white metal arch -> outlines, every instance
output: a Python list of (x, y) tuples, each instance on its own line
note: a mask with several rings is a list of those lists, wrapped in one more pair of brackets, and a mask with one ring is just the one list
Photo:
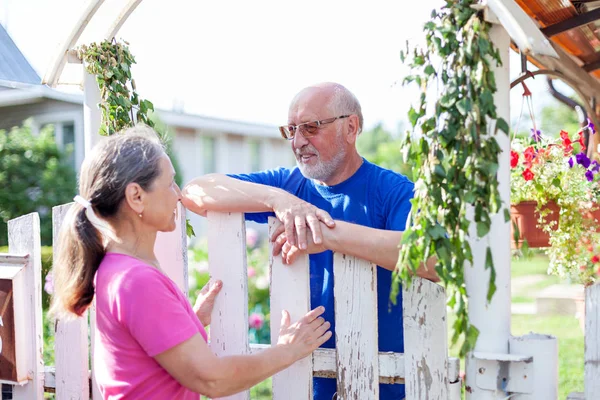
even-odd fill
[[(91, 0), (87, 7), (83, 11), (74, 28), (61, 45), (43, 79), (41, 83), (53, 87), (59, 84), (60, 77), (68, 60), (70, 59), (71, 51), (81, 36), (83, 32), (98, 10), (105, 0)], [(143, 0), (129, 0), (118, 15), (105, 34), (104, 39), (110, 40), (114, 37), (133, 12)]]

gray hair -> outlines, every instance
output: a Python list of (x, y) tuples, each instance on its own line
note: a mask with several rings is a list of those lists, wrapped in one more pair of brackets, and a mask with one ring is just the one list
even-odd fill
[[(125, 191), (128, 184), (137, 183), (146, 191), (160, 174), (159, 162), (164, 154), (164, 149), (155, 131), (144, 125), (139, 125), (107, 138), (96, 146), (84, 161), (80, 175), (79, 194), (90, 203), (94, 213), (104, 218), (114, 217), (118, 212), (125, 197)], [(91, 303), (94, 295), (94, 276), (105, 254), (104, 239), (99, 227), (87, 217), (86, 207), (76, 202), (70, 209), (61, 227), (59, 244), (53, 269), (55, 288), (51, 313), (57, 316), (82, 315)]]
[(329, 104), (332, 111), (338, 116), (348, 114), (354, 114), (358, 116), (359, 122), (358, 133), (362, 133), (363, 123), (363, 117), (360, 103), (354, 94), (341, 84), (335, 83), (330, 83), (333, 87), (333, 94)]

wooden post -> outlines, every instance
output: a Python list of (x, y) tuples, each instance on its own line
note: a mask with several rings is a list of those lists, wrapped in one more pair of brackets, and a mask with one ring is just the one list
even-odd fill
[(427, 280), (415, 277), (410, 287), (403, 287), (403, 316), (405, 349), (406, 399), (447, 399), (449, 391), (448, 368), (447, 326), (446, 319), (446, 297), (443, 287)]
[[(270, 250), (270, 309), (271, 317), (270, 324), (272, 345), (277, 344), (281, 322), (281, 316), (282, 310), (288, 310), (292, 322), (296, 321), (305, 315), (310, 309), (309, 260), (307, 255), (302, 255), (291, 265), (284, 265), (281, 256), (273, 257)], [(303, 400), (312, 399), (313, 356), (309, 356), (299, 361), (274, 376), (272, 381), (273, 389), (273, 400)], [(269, 218), (269, 234), (273, 226), (276, 218)]]
[(585, 352), (584, 356), (585, 364), (584, 370), (585, 376), (585, 384), (584, 391), (586, 400), (600, 399), (600, 344), (598, 340), (600, 336), (600, 285), (596, 284), (590, 286), (585, 289), (585, 308), (586, 312), (585, 321)]
[(377, 279), (376, 266), (366, 261), (342, 254), (334, 254), (334, 286), (336, 329), (337, 367), (337, 398), (341, 400), (362, 399), (360, 400), (379, 399), (378, 325), (377, 310)]
[[(248, 329), (248, 286), (246, 256), (245, 225), (243, 214), (237, 213), (222, 213), (208, 212), (208, 228), (209, 268), (212, 278), (219, 279), (224, 283), (219, 295), (217, 296), (211, 318), (211, 347), (217, 356), (249, 354)], [(230, 400), (249, 400), (249, 391), (226, 397)]]
[(36, 212), (8, 221), (9, 245), (9, 253), (14, 254), (29, 255), (27, 265), (25, 269), (25, 281), (28, 292), (24, 306), (26, 314), (22, 317), (26, 318), (28, 327), (25, 332), (29, 350), (25, 361), (28, 365), (29, 376), (30, 382), (23, 386), (13, 386), (13, 400), (43, 400), (43, 382), (44, 378), (43, 349), (43, 342), (41, 288), (41, 253), (39, 216)]
[(158, 232), (154, 250), (161, 267), (165, 272), (187, 296), (188, 290), (188, 273), (187, 244), (186, 225), (185, 208), (179, 203), (177, 207), (177, 214), (176, 227), (173, 232)]
[[(81, 317), (67, 321), (57, 320), (55, 324), (55, 337), (56, 397), (62, 399), (89, 399), (89, 367), (88, 322), (88, 312)], [(73, 203), (53, 207), (53, 249), (54, 263), (59, 243), (59, 232), (66, 215)]]

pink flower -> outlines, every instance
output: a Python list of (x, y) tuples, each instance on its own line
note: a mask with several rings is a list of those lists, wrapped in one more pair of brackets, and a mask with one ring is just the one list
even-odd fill
[(264, 323), (264, 318), (263, 314), (259, 313), (252, 313), (249, 317), (249, 327), (254, 329), (259, 330), (261, 329)]
[(44, 289), (46, 292), (47, 293), (51, 295), (53, 294), (54, 287), (53, 278), (51, 273), (48, 273), (45, 278)]
[(247, 272), (249, 278), (251, 278), (255, 276), (256, 274), (256, 270), (252, 267), (248, 267)]
[(253, 248), (256, 246), (259, 238), (259, 235), (257, 231), (251, 228), (250, 228), (246, 230), (246, 243), (248, 247)]

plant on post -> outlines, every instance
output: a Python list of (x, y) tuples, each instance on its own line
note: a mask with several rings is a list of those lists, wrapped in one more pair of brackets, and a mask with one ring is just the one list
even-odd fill
[[(479, 333), (478, 329), (469, 322), (467, 311), (467, 296), (464, 275), (465, 265), (473, 260), (469, 240), (471, 223), (475, 223), (478, 237), (484, 237), (491, 228), (490, 216), (504, 210), (505, 219), (509, 218), (508, 210), (503, 206), (498, 190), (498, 161), (501, 150), (495, 138), (498, 129), (508, 133), (508, 124), (502, 119), (497, 118), (493, 96), (496, 86), (492, 63), (501, 64), (500, 54), (492, 44), (489, 37), (490, 25), (483, 19), (483, 15), (473, 8), (475, 0), (448, 0), (440, 11), (432, 11), (430, 22), (425, 23), (426, 47), (401, 52), (401, 60), (411, 68), (411, 74), (405, 78), (404, 84), (416, 83), (422, 91), (417, 105), (410, 108), (408, 115), (414, 132), (406, 135), (402, 145), (404, 161), (419, 166), (414, 169), (415, 193), (412, 203), (411, 223), (404, 233), (400, 256), (391, 294), (395, 300), (401, 282), (408, 284), (421, 262), (432, 256), (437, 256), (436, 272), (449, 292), (449, 306), (456, 310), (457, 317), (453, 327), (452, 343), (456, 343), (461, 334), (465, 335), (461, 350), (461, 356), (473, 348)], [(495, 291), (495, 272), (491, 250), (488, 245), (485, 266), (491, 271), (487, 296), (489, 302)], [(434, 103), (432, 97), (434, 88), (438, 92)]]
[(136, 91), (136, 86), (131, 74), (131, 66), (136, 62), (129, 50), (127, 42), (119, 43), (114, 40), (82, 46), (78, 49), (78, 56), (85, 63), (86, 69), (90, 74), (95, 75), (101, 95), (101, 101), (99, 105), (102, 112), (102, 120), (99, 134), (106, 135), (111, 135), (125, 128), (133, 126), (137, 122), (141, 122), (153, 128), (154, 124), (148, 116), (148, 112), (154, 110), (153, 104), (147, 100), (140, 99)]

